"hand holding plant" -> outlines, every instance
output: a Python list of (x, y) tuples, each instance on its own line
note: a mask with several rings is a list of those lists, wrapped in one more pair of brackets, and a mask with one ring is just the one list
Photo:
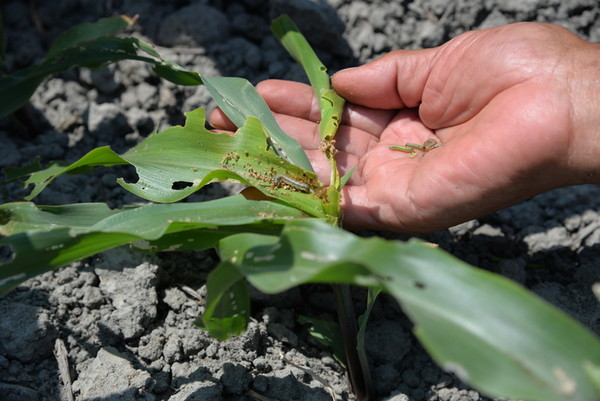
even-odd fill
[[(334, 89), (349, 101), (336, 141), (338, 166), (342, 173), (355, 166), (356, 170), (343, 190), (344, 227), (363, 227), (411, 232), (426, 232), (443, 228), (481, 216), (554, 188), (569, 185), (599, 182), (590, 172), (597, 170), (599, 146), (597, 141), (600, 57), (599, 45), (585, 42), (561, 27), (531, 23), (512, 25), (466, 33), (435, 49), (393, 52), (371, 63), (335, 74), (332, 80)], [(318, 174), (323, 174), (325, 168), (314, 126), (320, 117), (311, 89), (301, 84), (278, 81), (267, 81), (258, 85), (259, 91), (276, 114), (281, 127), (305, 146)], [(389, 150), (389, 146), (423, 142), (436, 137), (441, 147), (412, 158), (406, 154)], [(212, 116), (213, 125), (221, 125), (225, 122), (217, 115)]]
[[(360, 173), (350, 181), (344, 204), (351, 223), (393, 223), (382, 202), (408, 197), (407, 206), (419, 173), (440, 179), (434, 160), (450, 169), (477, 145), (471, 141), (461, 153), (453, 148), (454, 138), (444, 138), (445, 129), (436, 131), (444, 143), (441, 149), (423, 145), (433, 132), (425, 125), (425, 106), (420, 120), (413, 110), (396, 111), (405, 104), (391, 102), (391, 110), (378, 110), (357, 106), (349, 107), (338, 135), (344, 100), (332, 90), (324, 67), (290, 21), (284, 17), (274, 22), (274, 33), (306, 71), (313, 88), (283, 83), (279, 94), (267, 90), (270, 83), (263, 84), (263, 93), (278, 115), (277, 120), (310, 151), (312, 166), (299, 144), (281, 130), (266, 105), (248, 82), (238, 78), (202, 77), (165, 61), (143, 42), (125, 41), (127, 51), (108, 55), (104, 62), (126, 58), (140, 59), (137, 50), (144, 50), (155, 71), (179, 83), (204, 84), (228, 118), (214, 114), (213, 123), (230, 129), (229, 119), (238, 127), (233, 136), (206, 131), (203, 109), (187, 112), (186, 124), (158, 131), (124, 154), (117, 154), (108, 147), (95, 148), (73, 164), (54, 162), (44, 169), (12, 169), (8, 178), (27, 177), (26, 184), (33, 184), (30, 200), (61, 174), (85, 172), (94, 167), (130, 164), (136, 168), (138, 182), (117, 181), (123, 188), (143, 198), (163, 204), (131, 205), (115, 210), (102, 203), (46, 206), (23, 202), (0, 204), (0, 245), (11, 245), (15, 257), (0, 267), (0, 295), (29, 278), (122, 244), (147, 252), (217, 249), (221, 261), (208, 276), (204, 313), (196, 323), (220, 340), (244, 330), (251, 316), (247, 282), (264, 292), (278, 292), (307, 283), (334, 283), (342, 331), (353, 334), (352, 313), (348, 306), (348, 284), (368, 287), (367, 312), (361, 317), (356, 340), (343, 336), (350, 376), (357, 400), (371, 400), (367, 360), (362, 345), (368, 313), (380, 290), (394, 297), (414, 324), (415, 335), (439, 365), (490, 395), (539, 401), (596, 400), (600, 381), (600, 344), (593, 334), (562, 313), (505, 278), (469, 266), (451, 256), (417, 241), (401, 242), (359, 237), (340, 229), (340, 193), (355, 166)], [(239, 181), (263, 193), (261, 200), (249, 200), (239, 195), (207, 202), (175, 203), (207, 184), (225, 180)], [(48, 70), (43, 64), (20, 75), (7, 78), (0, 90), (22, 84), (31, 90)], [(407, 143), (424, 154), (416, 156), (391, 151), (389, 146)], [(456, 144), (471, 136), (458, 122)], [(496, 107), (496, 98), (480, 112), (487, 117)], [(103, 36), (87, 44), (104, 48), (108, 43)], [(72, 42), (62, 37), (63, 50), (70, 53)], [(47, 62), (54, 68), (68, 67), (54, 64), (58, 59), (50, 55)], [(356, 92), (346, 87), (347, 96), (357, 103)], [(360, 220), (360, 214), (375, 213), (376, 218)], [(366, 96), (368, 107), (383, 107)], [(398, 175), (388, 164), (410, 173)], [(91, 56), (97, 52), (84, 48)]]

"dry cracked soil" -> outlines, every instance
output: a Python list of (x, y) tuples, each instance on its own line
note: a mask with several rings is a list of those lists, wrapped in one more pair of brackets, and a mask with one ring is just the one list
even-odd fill
[[(331, 400), (330, 390), (337, 400), (354, 400), (343, 370), (327, 348), (312, 339), (297, 319), (300, 314), (334, 317), (332, 295), (327, 287), (310, 286), (269, 297), (254, 290), (252, 320), (245, 334), (220, 343), (194, 327), (193, 322), (202, 311), (206, 276), (218, 260), (212, 251), (145, 255), (117, 248), (28, 281), (0, 299), (0, 401), (67, 401), (71, 392), (77, 401)], [(269, 77), (305, 81), (302, 70), (292, 62), (269, 32), (269, 21), (281, 13), (290, 14), (308, 37), (331, 72), (366, 62), (395, 49), (412, 49), (436, 46), (463, 32), (519, 21), (542, 21), (562, 25), (586, 39), (600, 42), (600, 4), (594, 0), (448, 0), (383, 1), (379, 0), (204, 0), (71, 0), (35, 1), (5, 0), (0, 3), (4, 19), (7, 71), (16, 71), (38, 61), (58, 34), (73, 25), (116, 14), (140, 15), (131, 33), (157, 44), (164, 57), (206, 75), (242, 76), (254, 83)], [(580, 321), (596, 333), (600, 333), (600, 311), (591, 291), (591, 284), (600, 280), (600, 187), (582, 186), (549, 192), (488, 216), (422, 237), (469, 263), (514, 279)], [(183, 112), (200, 107), (214, 108), (204, 87), (180, 87), (158, 79), (145, 64), (125, 61), (100, 71), (73, 69), (46, 79), (31, 99), (31, 126), (27, 135), (10, 120), (0, 121), (0, 167), (24, 165), (39, 156), (43, 162), (59, 159), (73, 161), (95, 147), (109, 145), (118, 153), (130, 148), (156, 129), (183, 122)], [(436, 366), (413, 337), (410, 323), (392, 299), (382, 297), (375, 306), (366, 339), (378, 400), (399, 401), (489, 400)], [(127, 168), (111, 168), (85, 175), (61, 177), (35, 200), (42, 205), (97, 201), (116, 206), (141, 201), (116, 185), (116, 177), (136, 178)], [(71, 391), (62, 383), (53, 351), (56, 339), (64, 341), (72, 384)], [(192, 197), (196, 200), (217, 198), (237, 190), (236, 185), (212, 184)], [(305, 366), (327, 382), (327, 386), (287, 361)], [(21, 187), (11, 183), (6, 189), (13, 198), (23, 194)], [(358, 305), (364, 301), (364, 293), (358, 289), (352, 294)], [(364, 234), (403, 239), (395, 234), (377, 232)]]

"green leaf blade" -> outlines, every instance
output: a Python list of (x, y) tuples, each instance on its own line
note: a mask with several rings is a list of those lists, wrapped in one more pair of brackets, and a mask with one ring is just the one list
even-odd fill
[(75, 163), (69, 164), (62, 162), (55, 162), (50, 164), (46, 169), (31, 173), (30, 177), (25, 182), (26, 186), (32, 184), (34, 187), (31, 193), (24, 199), (30, 200), (37, 196), (42, 190), (59, 176), (68, 173), (73, 173), (79, 170), (89, 171), (90, 168), (101, 166), (112, 166), (126, 164), (126, 161), (116, 154), (107, 146), (93, 149)]
[(0, 296), (29, 278), (117, 246), (132, 244), (139, 248), (152, 251), (165, 250), (202, 249), (213, 247), (223, 238), (241, 231), (278, 232), (282, 223), (291, 219), (302, 218), (303, 214), (297, 209), (273, 202), (259, 201), (249, 201), (239, 195), (218, 200), (196, 203), (159, 204), (111, 210), (104, 204), (84, 204), (57, 206), (39, 206), (26, 202), (11, 203), (0, 205), (0, 234), (7, 237), (0, 239), (0, 245), (11, 246), (15, 254), (12, 260), (0, 266)]
[(184, 85), (202, 85), (202, 79), (197, 73), (186, 70), (182, 67), (164, 60), (156, 51), (153, 46), (137, 38), (130, 37), (122, 38), (112, 36), (134, 22), (127, 16), (120, 16), (102, 19), (94, 23), (87, 23), (78, 25), (63, 33), (53, 44), (41, 63), (32, 66), (9, 75), (0, 76), (0, 98), (7, 100), (0, 103), (0, 118), (8, 115), (23, 106), (33, 94), (41, 82), (49, 75), (77, 66), (92, 68), (100, 68), (110, 63), (128, 59), (146, 62), (154, 65), (154, 71), (160, 76), (174, 83)]
[(279, 127), (271, 111), (252, 85), (246, 79), (229, 77), (203, 77), (204, 84), (217, 104), (238, 128), (245, 123), (247, 117), (254, 117), (260, 120), (266, 131), (276, 153), (289, 162), (308, 171), (313, 172), (312, 167), (302, 147)]
[(119, 16), (104, 18), (92, 23), (85, 23), (72, 27), (64, 32), (53, 42), (48, 51), (47, 57), (52, 57), (64, 50), (75, 46), (83, 42), (89, 41), (100, 37), (114, 35), (120, 32), (127, 27), (133, 24), (134, 20), (126, 16)]
[(323, 141), (331, 141), (333, 138), (340, 124), (345, 101), (344, 99), (331, 89), (330, 77), (327, 73), (327, 69), (320, 60), (315, 52), (293, 21), (287, 15), (283, 15), (272, 22), (271, 28), (274, 34), (291, 56), (302, 66), (308, 77), (310, 83), (314, 90), (315, 95), (319, 102), (321, 113), (321, 119), (319, 125), (320, 136)]
[(228, 263), (222, 263), (210, 273), (207, 282), (208, 295), (204, 314), (195, 322), (198, 327), (208, 332), (212, 337), (220, 340), (224, 340), (233, 335), (240, 335), (246, 327), (250, 316), (250, 303), (249, 290), (241, 274), (236, 270), (234, 266)]
[[(304, 220), (287, 223), (279, 240), (261, 237), (250, 240), (243, 234), (221, 240), (226, 256), (230, 256), (227, 242), (239, 239), (235, 263), (242, 274), (260, 291), (277, 292), (305, 283), (316, 282), (346, 283), (384, 289), (396, 299), (415, 324), (415, 333), (439, 365), (454, 372), (466, 382), (490, 396), (533, 401), (596, 401), (598, 394), (585, 366), (600, 364), (600, 343), (596, 336), (569, 317), (518, 285), (500, 276), (471, 267), (447, 254), (416, 241), (405, 243), (391, 242), (376, 238), (363, 239), (317, 221)], [(503, 378), (489, 372), (500, 372)]]
[[(183, 199), (210, 182), (232, 180), (257, 188), (267, 196), (278, 199), (303, 211), (310, 216), (326, 217), (321, 197), (322, 187), (315, 174), (283, 161), (273, 152), (266, 147), (266, 135), (260, 122), (252, 117), (233, 135), (209, 132), (204, 126), (205, 112), (202, 108), (186, 113), (187, 118), (185, 126), (176, 126), (151, 135), (142, 142), (122, 155), (117, 155), (107, 147), (99, 148), (91, 151), (81, 159), (69, 165), (61, 162), (54, 163), (44, 170), (32, 174), (25, 184), (33, 184), (34, 188), (26, 199), (32, 199), (61, 174), (84, 172), (94, 167), (130, 164), (136, 168), (138, 181), (132, 184), (118, 178), (118, 183), (127, 190), (145, 199), (155, 202), (173, 202)], [(313, 190), (305, 192), (278, 181), (278, 177), (292, 177)]]

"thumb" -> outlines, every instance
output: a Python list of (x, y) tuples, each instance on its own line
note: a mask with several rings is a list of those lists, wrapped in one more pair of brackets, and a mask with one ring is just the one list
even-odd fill
[(432, 61), (437, 51), (434, 47), (434, 49), (410, 50), (400, 50), (391, 52), (378, 59), (361, 66), (342, 70), (332, 75), (332, 83), (334, 90), (347, 100), (353, 103), (372, 108), (385, 109), (397, 109), (405, 107), (415, 107), (420, 104), (425, 86), (433, 64)]

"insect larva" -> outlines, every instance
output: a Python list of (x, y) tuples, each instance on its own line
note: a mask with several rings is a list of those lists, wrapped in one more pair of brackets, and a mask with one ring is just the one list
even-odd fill
[(306, 183), (290, 177), (285, 175), (276, 175), (273, 182), (275, 186), (280, 186), (282, 182), (295, 189), (300, 192), (307, 193), (312, 193), (312, 188)]

